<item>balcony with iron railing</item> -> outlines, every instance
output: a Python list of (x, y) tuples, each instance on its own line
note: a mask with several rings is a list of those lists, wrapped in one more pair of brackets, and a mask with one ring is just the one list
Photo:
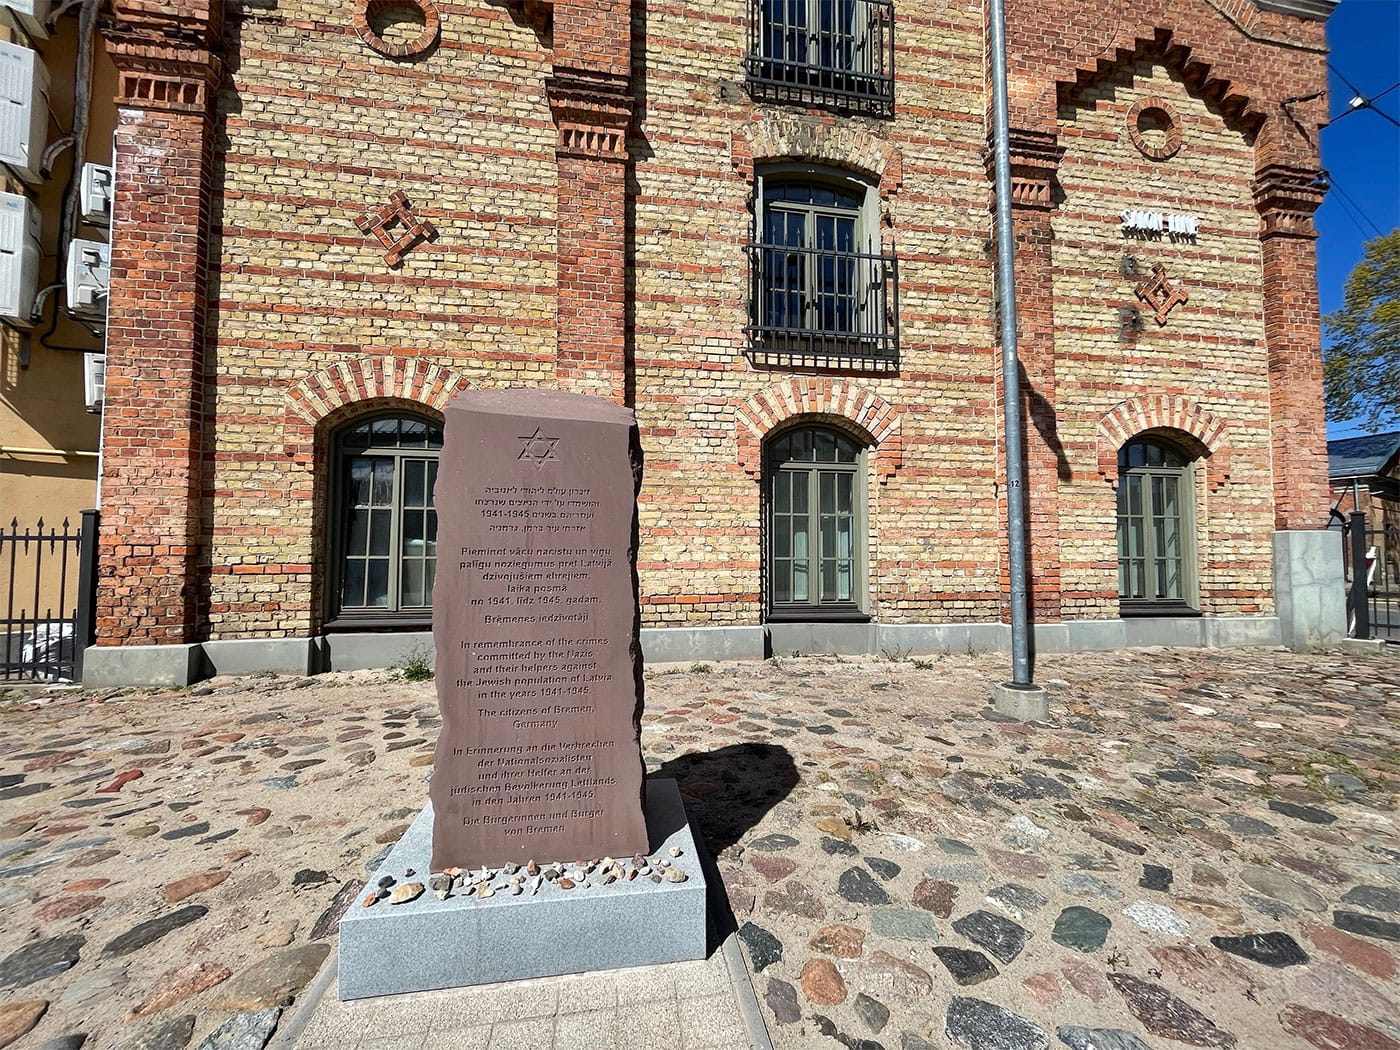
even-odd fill
[(750, 243), (747, 247), (750, 277), (748, 355), (754, 364), (769, 367), (802, 367), (891, 372), (898, 370), (898, 265), (894, 255)]
[(811, 105), (874, 116), (894, 115), (894, 67), (893, 0), (750, 0), (748, 55), (745, 61), (747, 84), (751, 97), (762, 102)]

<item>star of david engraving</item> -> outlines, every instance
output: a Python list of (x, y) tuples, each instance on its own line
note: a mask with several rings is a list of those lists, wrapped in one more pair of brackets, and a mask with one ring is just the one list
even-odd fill
[(537, 469), (541, 469), (546, 462), (557, 460), (556, 448), (561, 440), (557, 437), (547, 437), (541, 428), (537, 427), (533, 434), (519, 438), (522, 442), (522, 449), (518, 459), (533, 462)]
[[(404, 192), (396, 191), (385, 205), (355, 220), (356, 225), (363, 233), (372, 233), (387, 251), (383, 258), (387, 264), (394, 267), (400, 265), (405, 255), (420, 241), (434, 241), (438, 235), (434, 224), (416, 217)], [(397, 227), (401, 227), (403, 232), (396, 237), (392, 231)]]
[(1170, 283), (1166, 275), (1165, 268), (1160, 264), (1154, 264), (1153, 269), (1153, 276), (1140, 283), (1135, 290), (1137, 297), (1153, 310), (1155, 319), (1159, 325), (1165, 325), (1169, 314), (1175, 306), (1189, 302), (1188, 294)]

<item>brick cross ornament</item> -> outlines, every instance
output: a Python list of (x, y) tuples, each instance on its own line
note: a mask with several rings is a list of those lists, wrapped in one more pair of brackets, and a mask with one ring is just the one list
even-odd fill
[(1159, 325), (1165, 325), (1169, 314), (1174, 307), (1189, 302), (1189, 294), (1173, 286), (1167, 278), (1165, 268), (1160, 264), (1154, 264), (1153, 275), (1138, 285), (1135, 290), (1137, 297), (1153, 310), (1155, 319)]
[[(395, 267), (401, 264), (405, 255), (421, 241), (433, 242), (437, 236), (437, 230), (431, 223), (415, 216), (406, 196), (402, 191), (395, 191), (387, 203), (355, 220), (356, 225), (363, 233), (371, 233), (376, 236), (386, 250), (384, 258), (388, 265)], [(396, 227), (403, 231), (395, 235)]]

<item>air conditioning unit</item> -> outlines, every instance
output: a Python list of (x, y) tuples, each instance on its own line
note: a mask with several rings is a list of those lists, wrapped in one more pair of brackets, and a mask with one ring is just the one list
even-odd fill
[(90, 321), (105, 321), (110, 274), (109, 269), (109, 246), (102, 242), (77, 239), (70, 242), (66, 280), (68, 312), (73, 317)]
[(49, 102), (49, 78), (46, 68), (34, 51), (12, 43), (0, 42), (0, 162), (6, 163), (28, 182), (37, 183), (41, 181), (39, 170), (46, 143)]
[(84, 221), (94, 225), (109, 226), (111, 221), (114, 174), (113, 167), (89, 163), (83, 167), (80, 185), (80, 203), (82, 217)]
[(36, 206), (26, 197), (20, 194), (0, 193), (0, 316), (25, 324), (29, 324), (37, 290), (40, 255), (40, 214)]
[(84, 392), (86, 409), (90, 412), (97, 412), (101, 410), (105, 387), (105, 354), (87, 353), (84, 356)]
[(52, 6), (51, 0), (7, 0), (5, 4), (0, 4), (0, 24), (20, 29), (32, 37), (47, 38), (51, 35), (47, 23)]

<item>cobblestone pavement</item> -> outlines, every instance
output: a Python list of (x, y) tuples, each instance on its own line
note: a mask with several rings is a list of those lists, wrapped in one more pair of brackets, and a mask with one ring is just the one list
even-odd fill
[[(1050, 724), (999, 722), (985, 707), (1006, 658), (964, 656), (911, 660), (819, 658), (648, 670), (643, 749), (650, 770), (679, 780), (693, 818), (717, 859), (769, 1029), (777, 1047), (1165, 1050), (1186, 1045), (1254, 1050), (1400, 1050), (1396, 971), (1400, 937), (1400, 839), (1394, 817), (1400, 777), (1400, 658), (1372, 655), (1298, 655), (1279, 650), (1147, 651), (1042, 658), (1036, 674), (1052, 693)], [(372, 861), (422, 807), (438, 720), (432, 687), (372, 673), (214, 680), (190, 691), (9, 693), (0, 698), (0, 1048), (258, 1049), (334, 947), (335, 925)]]

